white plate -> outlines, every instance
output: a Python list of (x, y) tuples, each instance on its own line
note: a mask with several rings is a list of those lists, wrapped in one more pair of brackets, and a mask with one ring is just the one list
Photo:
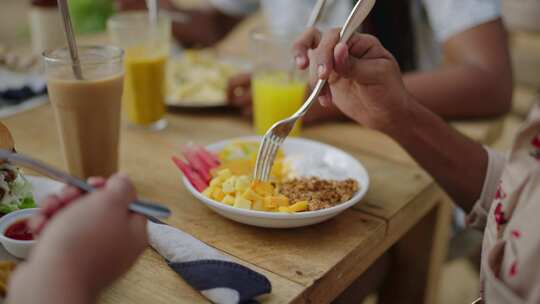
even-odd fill
[[(357, 203), (363, 198), (367, 191), (369, 186), (369, 176), (364, 166), (356, 159), (343, 151), (331, 146), (325, 144), (310, 140), (298, 138), (288, 138), (282, 146), (286, 156), (292, 156), (303, 155), (306, 157), (317, 157), (325, 159), (332, 162), (333, 167), (342, 170), (349, 177), (357, 180), (360, 186), (360, 190), (355, 194), (351, 200), (327, 209), (290, 214), (249, 210), (236, 208), (210, 199), (197, 191), (185, 177), (183, 177), (183, 182), (185, 186), (195, 198), (219, 214), (234, 221), (254, 226), (270, 228), (290, 228), (306, 226), (316, 224), (327, 220), (336, 216)], [(207, 146), (207, 149), (212, 152), (218, 152), (232, 142), (241, 141), (260, 141), (261, 137), (253, 136), (221, 141)]]
[[(34, 199), (37, 205), (40, 206), (44, 198), (51, 194), (59, 193), (62, 188), (64, 184), (48, 178), (42, 177), (25, 175), (25, 176), (32, 186)], [(10, 254), (2, 247), (0, 247), (0, 260), (15, 260), (15, 257)]]

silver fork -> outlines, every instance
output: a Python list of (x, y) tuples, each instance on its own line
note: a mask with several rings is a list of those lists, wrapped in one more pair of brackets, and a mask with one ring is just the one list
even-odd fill
[[(299, 110), (291, 116), (274, 124), (266, 133), (259, 148), (253, 176), (256, 181), (268, 181), (270, 176), (271, 170), (278, 150), (291, 131), (297, 121), (304, 116), (309, 109), (316, 101), (319, 95), (326, 84), (325, 80), (319, 79), (316, 84), (310, 95)], [(375, 0), (359, 0), (354, 7), (348, 17), (340, 33), (340, 42), (347, 42), (371, 11), (375, 3)]]
[[(84, 192), (94, 192), (96, 189), (84, 181), (49, 166), (40, 161), (18, 153), (14, 153), (4, 149), (0, 149), (0, 159), (24, 167), (31, 169), (57, 180), (75, 187)], [(170, 216), (171, 212), (167, 207), (154, 203), (140, 200), (136, 200), (130, 204), (129, 209), (130, 211), (138, 213), (145, 216), (154, 221), (159, 221), (155, 218), (166, 218)]]

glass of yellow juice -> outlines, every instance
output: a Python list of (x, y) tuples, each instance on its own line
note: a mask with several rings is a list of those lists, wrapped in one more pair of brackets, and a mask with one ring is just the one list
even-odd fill
[[(286, 34), (274, 33), (262, 30), (255, 30), (251, 35), (254, 70), (252, 80), (253, 111), (255, 132), (259, 135), (263, 135), (274, 124), (278, 121), (287, 118), (296, 112), (304, 102), (307, 88), (307, 83), (305, 75), (296, 69), (290, 52), (292, 43), (294, 37)], [(300, 136), (301, 122), (298, 122), (290, 134), (292, 136)]]
[(146, 12), (130, 12), (118, 14), (109, 19), (107, 25), (109, 34), (113, 43), (123, 48), (125, 52), (124, 62), (125, 68), (124, 92), (122, 100), (125, 115), (130, 125), (156, 130), (162, 129), (166, 127), (165, 113), (166, 67), (170, 47), (171, 25), (170, 20), (165, 16), (160, 16), (155, 23), (151, 22)]

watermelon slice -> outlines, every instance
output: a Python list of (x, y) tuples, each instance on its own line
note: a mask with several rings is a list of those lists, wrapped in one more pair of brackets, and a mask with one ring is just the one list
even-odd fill
[(190, 182), (199, 192), (203, 192), (208, 186), (208, 183), (204, 181), (204, 179), (191, 167), (181, 159), (175, 156), (172, 156), (172, 160), (175, 164), (183, 173)]

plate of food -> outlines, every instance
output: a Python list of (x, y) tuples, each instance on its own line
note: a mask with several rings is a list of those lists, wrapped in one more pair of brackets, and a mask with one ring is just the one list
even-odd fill
[(231, 58), (223, 58), (219, 56), (214, 52), (206, 50), (186, 50), (182, 56), (171, 58), (168, 63), (166, 80), (167, 82), (166, 104), (171, 107), (192, 108), (201, 108), (222, 107), (227, 105), (227, 99), (226, 92), (229, 78), (238, 73), (246, 70), (247, 65), (239, 60), (235, 60)]
[(279, 151), (268, 183), (256, 182), (250, 178), (256, 158), (260, 137), (252, 136), (221, 141), (204, 147), (192, 145), (185, 147), (181, 157), (173, 156), (173, 161), (183, 173), (183, 184), (195, 198), (219, 214), (234, 221), (250, 225), (269, 228), (292, 228), (316, 224), (334, 217), (358, 203), (365, 195), (369, 187), (369, 175), (361, 162), (340, 149), (315, 141), (299, 138), (288, 138)]

